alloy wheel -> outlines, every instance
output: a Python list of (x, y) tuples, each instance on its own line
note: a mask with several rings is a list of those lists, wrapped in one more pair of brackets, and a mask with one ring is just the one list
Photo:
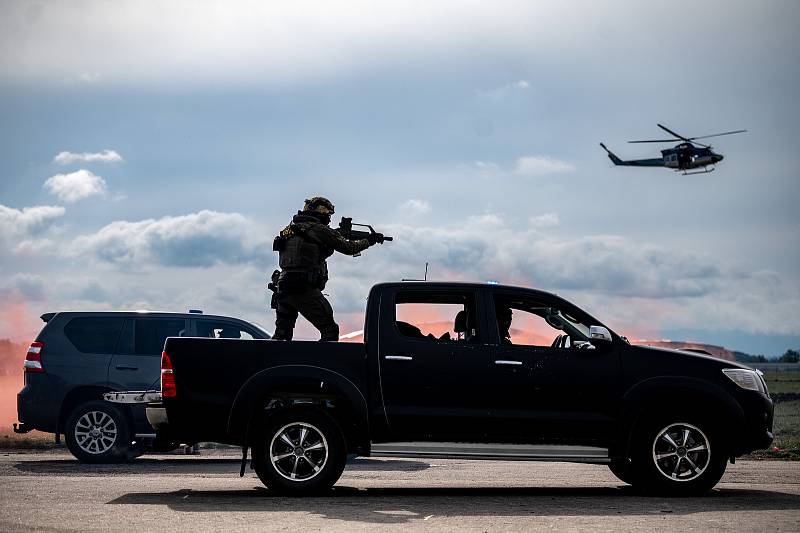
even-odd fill
[(291, 481), (307, 481), (317, 476), (323, 469), (328, 460), (328, 443), (324, 435), (316, 426), (303, 422), (293, 422), (282, 427), (275, 432), (269, 446), (269, 458), (275, 470), (283, 477)]
[(674, 423), (664, 428), (656, 434), (652, 448), (652, 457), (658, 471), (664, 476), (672, 481), (686, 482), (696, 479), (703, 474), (709, 464), (711, 456), (711, 450), (709, 441), (705, 434), (696, 426), (686, 423)]
[(75, 439), (80, 448), (87, 453), (95, 455), (104, 453), (110, 449), (116, 443), (118, 432), (117, 426), (113, 418), (107, 413), (100, 411), (89, 411), (81, 416), (75, 425), (74, 432)]

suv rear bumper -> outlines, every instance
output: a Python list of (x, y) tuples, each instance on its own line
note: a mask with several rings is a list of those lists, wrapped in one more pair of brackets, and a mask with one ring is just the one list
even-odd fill
[(17, 418), (26, 431), (34, 430), (34, 429), (45, 432), (55, 433), (57, 428), (60, 403), (54, 403), (53, 398), (54, 394), (47, 395), (36, 393), (44, 389), (43, 387), (36, 387), (35, 389), (28, 384), (17, 394)]

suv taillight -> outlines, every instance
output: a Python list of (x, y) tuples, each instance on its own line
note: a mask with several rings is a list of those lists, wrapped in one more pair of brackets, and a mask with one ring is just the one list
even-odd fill
[(176, 388), (174, 375), (172, 365), (168, 355), (165, 351), (163, 351), (161, 361), (161, 389), (162, 397), (176, 397)]
[(24, 363), (24, 371), (27, 373), (43, 373), (44, 371), (41, 357), (44, 346), (43, 342), (32, 342), (28, 349)]

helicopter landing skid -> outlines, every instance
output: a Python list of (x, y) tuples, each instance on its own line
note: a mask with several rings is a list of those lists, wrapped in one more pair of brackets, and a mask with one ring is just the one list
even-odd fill
[(710, 169), (704, 168), (704, 170), (700, 171), (692, 172), (688, 172), (685, 170), (683, 171), (683, 175), (692, 175), (708, 173), (712, 172), (715, 170), (715, 166)]

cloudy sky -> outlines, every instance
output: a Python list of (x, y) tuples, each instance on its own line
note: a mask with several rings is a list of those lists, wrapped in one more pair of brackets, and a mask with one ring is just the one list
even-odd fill
[[(769, 356), (800, 346), (800, 151), (798, 145), (800, 74), (799, 4), (795, 1), (543, 2), (279, 2), (9, 1), (0, 6), (0, 338), (29, 339), (40, 329), (39, 313), (65, 309), (201, 309), (273, 325), (264, 284), (277, 262), (270, 240), (309, 195), (324, 195), (335, 201), (337, 213), (376, 225), (397, 239), (357, 258), (335, 257), (328, 290), (344, 331), (360, 328), (367, 289), (373, 282), (420, 276), (427, 260), (434, 279), (495, 280), (557, 291), (628, 336), (706, 342)], [(658, 122), (690, 137), (746, 127), (748, 133), (714, 139), (714, 148), (727, 157), (714, 173), (687, 177), (664, 169), (613, 168), (597, 143), (603, 141), (622, 158), (653, 157), (666, 145), (629, 145), (627, 139), (663, 138)], [(301, 337), (316, 337), (304, 324)]]

